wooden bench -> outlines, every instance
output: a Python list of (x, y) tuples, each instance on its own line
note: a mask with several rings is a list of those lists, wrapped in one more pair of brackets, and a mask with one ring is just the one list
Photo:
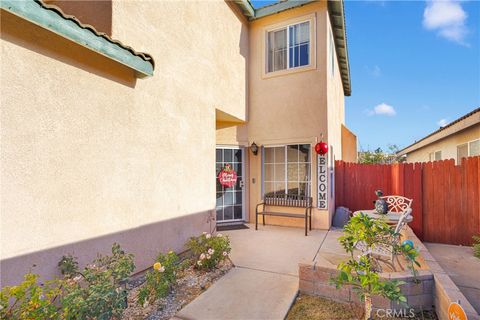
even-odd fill
[[(311, 231), (311, 216), (312, 204), (313, 202), (312, 197), (303, 196), (287, 195), (268, 195), (264, 197), (264, 201), (256, 205), (255, 229), (258, 230), (258, 216), (262, 214), (262, 221), (265, 226), (265, 216), (273, 216), (305, 219), (305, 236), (307, 236), (307, 230), (310, 229)], [(290, 213), (278, 212), (274, 212), (266, 209), (271, 206), (284, 207), (305, 208), (305, 214)], [(263, 211), (259, 212), (259, 207), (262, 206), (262, 210)]]

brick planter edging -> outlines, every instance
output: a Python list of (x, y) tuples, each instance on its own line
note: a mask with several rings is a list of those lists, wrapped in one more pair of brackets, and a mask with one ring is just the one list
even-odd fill
[(438, 263), (425, 246), (416, 236), (409, 226), (406, 231), (407, 237), (412, 240), (419, 249), (419, 251), (429, 269), (432, 273), (434, 277), (434, 287), (433, 296), (435, 308), (439, 320), (449, 320), (447, 312), (450, 303), (459, 301), (469, 320), (480, 320), (480, 316), (455, 284), (448, 275)]
[[(379, 276), (384, 279), (397, 279), (406, 282), (401, 288), (402, 292), (407, 298), (408, 305), (418, 311), (423, 310), (431, 310), (434, 305), (439, 320), (448, 320), (447, 310), (450, 303), (459, 301), (466, 313), (469, 320), (480, 320), (480, 316), (475, 310), (451, 279), (409, 227), (407, 227), (406, 234), (407, 238), (412, 240), (419, 249), (420, 254), (425, 261), (428, 270), (419, 270), (417, 278), (419, 283), (415, 281), (410, 271), (387, 273), (383, 273)], [(355, 292), (348, 285), (337, 290), (335, 286), (330, 284), (330, 278), (335, 277), (338, 273), (336, 266), (323, 259), (312, 262), (299, 263), (299, 292), (307, 294), (320, 296), (341, 302), (345, 302), (361, 304)], [(372, 304), (375, 309), (389, 309), (400, 310), (406, 307), (393, 303), (387, 299), (382, 297), (372, 297)]]
[[(330, 278), (335, 277), (339, 272), (334, 265), (329, 265), (325, 262), (320, 262), (316, 261), (311, 263), (299, 263), (299, 289), (302, 293), (324, 297), (333, 300), (341, 302), (361, 303), (355, 291), (349, 286), (345, 286), (339, 289), (330, 283)], [(433, 294), (434, 281), (432, 273), (427, 270), (420, 270), (416, 279), (408, 272), (384, 273), (380, 274), (380, 279), (398, 279), (407, 282), (401, 286), (401, 290), (407, 298), (407, 302), (409, 306), (417, 311), (424, 310), (431, 310), (433, 303)], [(400, 305), (382, 297), (376, 296), (372, 298), (372, 305), (374, 309), (383, 309), (402, 310), (406, 308), (404, 305)]]

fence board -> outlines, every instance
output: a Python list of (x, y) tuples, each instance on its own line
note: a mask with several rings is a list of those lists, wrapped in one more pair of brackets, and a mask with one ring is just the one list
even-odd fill
[(345, 163), (341, 161), (336, 161), (335, 179), (336, 201), (336, 206), (344, 206), (353, 211), (373, 208), (373, 202), (376, 198), (374, 191), (381, 188), (385, 195), (398, 194), (413, 199), (412, 209), (414, 219), (410, 226), (419, 238), (426, 241), (454, 244), (471, 245), (473, 235), (480, 233), (480, 157), (471, 157), (463, 160), (461, 164), (456, 167), (453, 160), (448, 160), (413, 164), (371, 165), (367, 164)]

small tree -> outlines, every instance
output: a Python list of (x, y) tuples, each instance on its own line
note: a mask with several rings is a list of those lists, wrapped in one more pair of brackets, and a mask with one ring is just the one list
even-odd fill
[(400, 163), (405, 161), (405, 157), (398, 156), (399, 148), (396, 144), (386, 146), (388, 147), (388, 151), (381, 150), (383, 148), (378, 148), (373, 151), (367, 150), (363, 150), (359, 152), (358, 157), (358, 162), (364, 164), (383, 164)]
[[(337, 277), (331, 279), (338, 289), (345, 285), (350, 285), (364, 303), (365, 309), (365, 319), (370, 319), (372, 308), (372, 296), (377, 295), (385, 297), (395, 302), (406, 303), (406, 299), (399, 288), (404, 282), (396, 280), (381, 280), (378, 273), (381, 272), (381, 261), (378, 257), (372, 253), (375, 246), (384, 245), (391, 246), (394, 254), (400, 254), (406, 257), (413, 274), (416, 275), (414, 265), (420, 265), (416, 260), (418, 252), (412, 245), (400, 245), (397, 240), (400, 235), (393, 230), (388, 224), (381, 220), (371, 218), (363, 214), (352, 218), (349, 223), (345, 226), (344, 235), (339, 238), (339, 241), (343, 247), (350, 255), (349, 260), (342, 262), (338, 265), (339, 273)], [(354, 251), (358, 243), (362, 243), (363, 254), (356, 258), (354, 256)]]

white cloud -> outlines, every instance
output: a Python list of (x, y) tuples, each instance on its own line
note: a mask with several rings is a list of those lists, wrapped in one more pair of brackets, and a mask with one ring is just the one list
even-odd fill
[(464, 40), (468, 32), (468, 30), (465, 24), (468, 16), (459, 2), (452, 0), (429, 0), (424, 11), (423, 18), (423, 26), (428, 30), (436, 30), (439, 35), (451, 41), (464, 45), (468, 45)]
[(381, 74), (381, 70), (379, 66), (375, 65), (372, 71), (372, 75), (375, 77), (380, 77), (382, 73)]
[(440, 119), (437, 123), (438, 126), (443, 127), (447, 125), (449, 123), (447, 119)]
[(382, 75), (382, 71), (381, 68), (377, 65), (373, 66), (372, 68), (366, 65), (365, 64), (365, 68), (364, 66), (366, 72), (373, 77), (376, 78), (380, 77)]
[(396, 114), (394, 107), (385, 103), (381, 103), (373, 108), (372, 110), (368, 110), (368, 114), (372, 116), (373, 115), (378, 115), (395, 116)]

